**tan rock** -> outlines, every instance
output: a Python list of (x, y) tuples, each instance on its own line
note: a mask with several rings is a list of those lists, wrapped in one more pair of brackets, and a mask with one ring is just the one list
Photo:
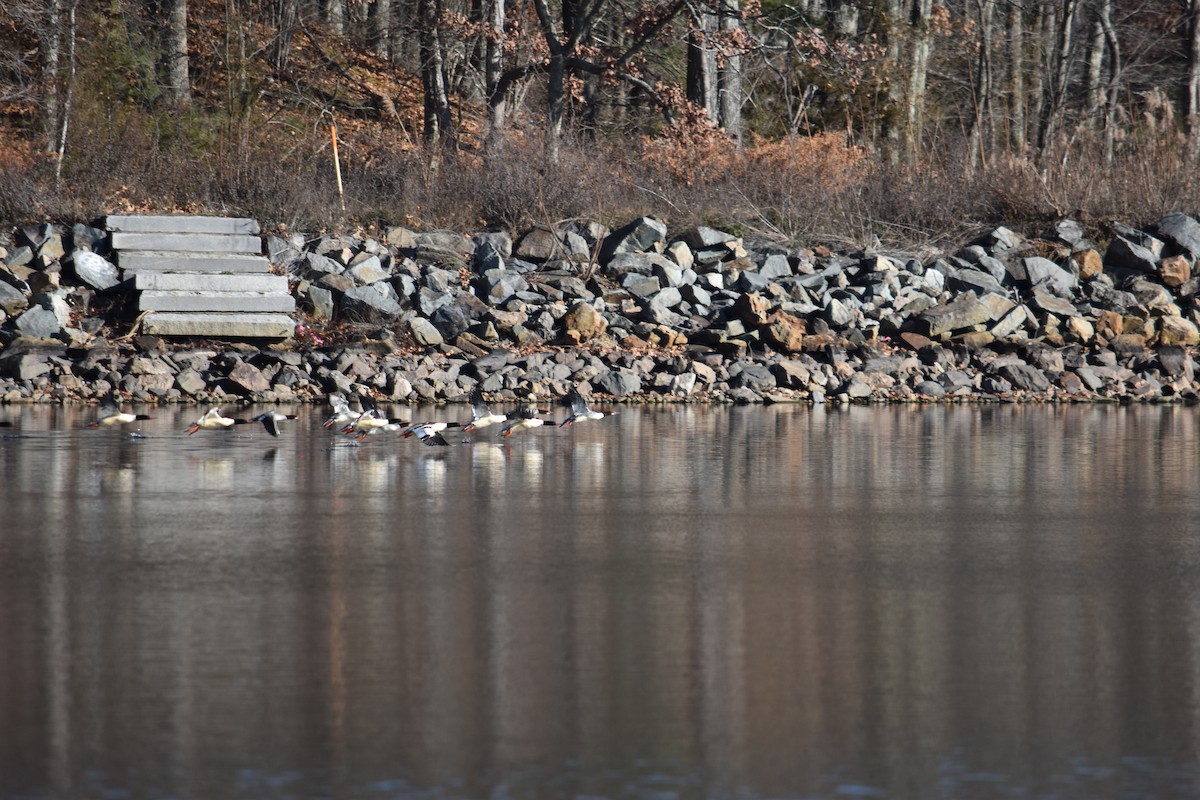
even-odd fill
[(1103, 261), (1099, 252), (1092, 248), (1075, 251), (1071, 256), (1071, 260), (1079, 271), (1079, 277), (1084, 280), (1094, 277), (1103, 271)]
[(1095, 328), (1089, 321), (1082, 317), (1069, 317), (1065, 324), (1065, 334), (1069, 340), (1087, 344), (1095, 335)]
[(1200, 343), (1200, 331), (1194, 323), (1181, 317), (1162, 317), (1159, 321), (1159, 329), (1158, 340), (1160, 345), (1172, 345), (1194, 346)]
[(804, 320), (783, 312), (776, 312), (770, 316), (760, 329), (760, 333), (764, 341), (781, 351), (793, 353), (800, 352), (803, 348), (804, 336), (806, 332), (806, 325)]
[(1184, 255), (1175, 255), (1163, 259), (1160, 263), (1160, 273), (1162, 281), (1167, 287), (1177, 288), (1191, 278), (1191, 265)]
[(565, 330), (569, 336), (581, 342), (585, 342), (604, 334), (607, 329), (607, 320), (592, 306), (585, 302), (578, 302), (564, 315), (563, 319)]

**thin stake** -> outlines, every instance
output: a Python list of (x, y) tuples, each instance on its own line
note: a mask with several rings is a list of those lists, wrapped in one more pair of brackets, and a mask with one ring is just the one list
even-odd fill
[(346, 211), (344, 199), (343, 187), (338, 150), (338, 142), (335, 123), (331, 123), (331, 133), (334, 163), (338, 194), (342, 212)]

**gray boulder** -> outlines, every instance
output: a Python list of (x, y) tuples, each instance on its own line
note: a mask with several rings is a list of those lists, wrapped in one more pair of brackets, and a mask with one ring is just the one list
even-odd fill
[(657, 244), (666, 242), (667, 226), (660, 221), (649, 217), (640, 217), (606, 236), (600, 249), (599, 262), (606, 266), (616, 255), (629, 252), (643, 252), (651, 249)]
[(381, 282), (362, 286), (356, 286), (349, 289), (342, 295), (341, 306), (344, 313), (360, 321), (383, 322), (396, 318), (402, 314), (403, 310), (397, 301), (395, 293), (389, 284)]
[(642, 388), (642, 380), (638, 373), (630, 369), (622, 368), (611, 370), (597, 379), (594, 384), (602, 391), (616, 397), (620, 397), (638, 394)]
[(94, 253), (82, 250), (73, 253), (70, 259), (77, 277), (93, 289), (103, 290), (111, 289), (121, 282), (116, 275), (116, 266)]
[(1158, 237), (1173, 245), (1175, 250), (1189, 254), (1193, 260), (1200, 259), (1200, 222), (1191, 216), (1178, 212), (1174, 212), (1165, 216), (1154, 224), (1153, 228)]
[(1078, 285), (1078, 278), (1070, 272), (1060, 267), (1054, 262), (1042, 257), (1035, 256), (1022, 259), (1028, 283), (1033, 287), (1043, 287), (1052, 293), (1062, 297), (1069, 298)]

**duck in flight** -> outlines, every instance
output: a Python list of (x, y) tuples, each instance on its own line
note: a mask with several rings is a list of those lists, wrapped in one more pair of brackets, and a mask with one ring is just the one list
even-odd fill
[(238, 424), (248, 424), (252, 420), (230, 418), (222, 416), (219, 407), (213, 407), (200, 418), (187, 427), (187, 434), (191, 435), (200, 430), (218, 430), (231, 428)]
[(153, 417), (143, 414), (136, 414), (121, 410), (116, 401), (114, 395), (110, 392), (101, 399), (97, 419), (87, 424), (88, 428), (105, 427), (115, 427), (137, 421), (153, 419)]
[(271, 436), (280, 436), (279, 423), (283, 421), (296, 419), (298, 415), (292, 414), (284, 414), (273, 411), (269, 411), (251, 418), (250, 422), (260, 422)]
[(403, 438), (410, 438), (415, 436), (423, 440), (428, 436), (437, 435), (449, 428), (462, 427), (462, 423), (456, 422), (425, 422), (425, 423), (413, 423), (403, 430), (401, 434)]
[(606, 414), (598, 411), (592, 410), (584, 397), (574, 387), (567, 398), (573, 413), (561, 423), (559, 427), (567, 427), (581, 420), (598, 420), (615, 413)]
[(521, 409), (517, 418), (508, 420), (501, 428), (501, 437), (508, 438), (518, 431), (539, 427), (544, 424), (544, 420), (536, 416), (538, 409), (534, 406), (530, 406), (525, 408)]
[(413, 433), (421, 442), (428, 446), (448, 446), (451, 444), (444, 437), (440, 431), (434, 431), (428, 426), (419, 426)]
[(463, 431), (467, 432), (484, 428), (492, 425), (504, 423), (507, 419), (507, 415), (493, 413), (484, 398), (480, 388), (477, 384), (470, 394), (469, 399), (473, 417), (471, 422), (463, 426)]
[(361, 401), (357, 395), (352, 401), (348, 401), (342, 396), (335, 394), (330, 394), (328, 400), (333, 413), (324, 421), (323, 426), (328, 429), (336, 427), (339, 429), (359, 418), (364, 412)]

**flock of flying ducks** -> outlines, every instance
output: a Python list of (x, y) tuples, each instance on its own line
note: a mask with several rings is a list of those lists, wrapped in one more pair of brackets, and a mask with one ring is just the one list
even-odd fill
[[(494, 413), (485, 400), (480, 389), (476, 386), (469, 398), (473, 418), (468, 422), (414, 422), (388, 417), (366, 396), (357, 396), (350, 401), (335, 393), (328, 398), (333, 413), (324, 421), (324, 427), (346, 434), (361, 442), (370, 436), (394, 432), (405, 438), (415, 437), (429, 446), (449, 446), (442, 432), (454, 427), (470, 433), (499, 425), (500, 436), (506, 439), (519, 432), (555, 422), (539, 416), (535, 406), (526, 407), (512, 415)], [(270, 436), (280, 436), (280, 423), (296, 418), (296, 415), (269, 411), (247, 419), (223, 416), (219, 407), (213, 407), (186, 428), (188, 436), (202, 430), (226, 430), (238, 425), (260, 423)], [(98, 416), (87, 426), (93, 428), (117, 428), (154, 417), (123, 410), (110, 393), (100, 403)], [(567, 398), (572, 413), (557, 426), (568, 427), (579, 421), (601, 419), (616, 412), (607, 413), (592, 410), (586, 400), (575, 388)], [(12, 421), (0, 421), (0, 427), (12, 427)]]

